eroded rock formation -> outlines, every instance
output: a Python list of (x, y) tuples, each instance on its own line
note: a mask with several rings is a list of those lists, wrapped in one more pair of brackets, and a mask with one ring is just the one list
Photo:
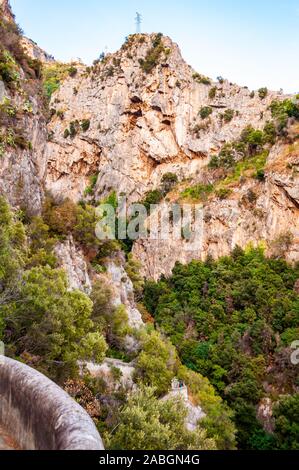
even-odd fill
[[(115, 189), (118, 194), (125, 194), (130, 202), (140, 201), (146, 192), (159, 187), (163, 175), (170, 172), (176, 174), (179, 181), (190, 180), (191, 184), (211, 182), (204, 171), (211, 157), (220, 150), (224, 143), (236, 140), (248, 124), (260, 130), (271, 118), (270, 105), (273, 100), (287, 98), (279, 92), (268, 92), (264, 98), (225, 80), (211, 82), (198, 74), (182, 60), (178, 46), (165, 36), (161, 40), (161, 51), (157, 66), (149, 73), (144, 72), (141, 65), (156, 39), (156, 35), (136, 35), (129, 38), (119, 52), (108, 56), (91, 70), (81, 67), (75, 77), (67, 79), (53, 96), (51, 106), (57, 110), (49, 125), (52, 138), (46, 149), (48, 166), (46, 182), (47, 188), (55, 195), (65, 194), (75, 200), (81, 199), (91, 175), (98, 175), (93, 198), (99, 199)], [(262, 183), (253, 178), (242, 178), (231, 187), (231, 194), (225, 201), (213, 195), (205, 204), (203, 231), (198, 250), (191, 249), (185, 240), (140, 240), (135, 243), (133, 252), (142, 262), (144, 275), (156, 279), (162, 274), (170, 274), (176, 260), (187, 262), (194, 258), (218, 257), (229, 253), (237, 245), (244, 247), (264, 243), (268, 253), (273, 253), (273, 243), (287, 231), (291, 234), (292, 241), (285, 254), (289, 261), (298, 260), (298, 154), (298, 147), (280, 143), (271, 150), (265, 166), (265, 179)], [(74, 135), (65, 137), (65, 130), (77, 122), (77, 130)], [(246, 195), (251, 192), (257, 196), (254, 204), (246, 203)], [(210, 108), (208, 119), (201, 119), (199, 111), (203, 108)], [(225, 112), (233, 113), (233, 118), (227, 121), (222, 117)], [(83, 131), (79, 124), (88, 121), (88, 129)]]

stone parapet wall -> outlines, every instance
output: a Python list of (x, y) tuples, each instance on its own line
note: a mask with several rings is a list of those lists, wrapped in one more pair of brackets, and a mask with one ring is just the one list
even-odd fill
[(6, 357), (0, 355), (0, 423), (14, 438), (22, 449), (31, 450), (104, 450), (103, 443), (91, 418), (72, 398), (57, 385), (42, 374), (26, 365)]

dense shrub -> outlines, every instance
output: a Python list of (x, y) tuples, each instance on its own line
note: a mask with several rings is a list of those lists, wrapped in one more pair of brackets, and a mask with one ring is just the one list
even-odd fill
[(42, 76), (43, 80), (44, 91), (46, 96), (49, 101), (53, 93), (59, 89), (61, 83), (69, 76), (74, 77), (77, 73), (77, 68), (72, 65), (67, 64), (63, 63), (55, 62), (54, 64), (46, 65), (43, 68)]
[(193, 74), (193, 78), (197, 83), (207, 85), (211, 85), (211, 80), (207, 77), (196, 72)]
[(149, 209), (151, 204), (152, 205), (159, 204), (163, 198), (163, 194), (161, 190), (157, 189), (150, 191), (146, 194), (144, 200), (143, 198), (142, 204), (147, 208), (145, 209)]
[(213, 110), (212, 108), (208, 106), (205, 106), (201, 108), (199, 112), (201, 119), (205, 119), (207, 118), (212, 114)]
[(165, 195), (172, 190), (174, 186), (178, 183), (178, 178), (176, 174), (174, 173), (168, 172), (163, 175), (161, 182), (161, 188), (164, 195)]
[(208, 95), (211, 100), (215, 98), (216, 96), (217, 91), (217, 87), (212, 87), (209, 91), (209, 95)]
[(16, 62), (12, 55), (7, 51), (5, 50), (0, 51), (0, 76), (3, 81), (9, 85), (11, 85), (18, 82), (20, 78), (20, 76)]
[(231, 109), (226, 109), (224, 113), (222, 114), (222, 118), (224, 121), (226, 123), (230, 122), (233, 118), (235, 114), (235, 111)]
[(141, 342), (142, 351), (138, 357), (136, 364), (136, 378), (145, 385), (154, 386), (158, 395), (164, 394), (170, 389), (172, 377), (174, 378), (178, 365), (178, 361), (175, 349), (170, 342), (162, 338), (160, 334), (154, 330), (148, 333), (144, 333)]
[(180, 400), (170, 399), (162, 402), (154, 396), (154, 389), (147, 387), (142, 387), (141, 389), (134, 392), (129, 395), (127, 403), (119, 412), (119, 421), (116, 432), (106, 435), (105, 443), (107, 448), (113, 450), (119, 449), (134, 450), (158, 450), (162, 449), (169, 450), (191, 449), (198, 450), (209, 450), (217, 448), (212, 438), (207, 438), (205, 430), (199, 425), (195, 431), (186, 430), (185, 421), (187, 414), (187, 410), (184, 405)]
[(43, 217), (45, 222), (50, 228), (53, 233), (60, 235), (66, 235), (73, 232), (77, 221), (77, 207), (71, 200), (67, 199), (60, 203), (56, 203), (52, 198), (48, 196), (44, 201), (43, 210)]
[(158, 33), (153, 40), (152, 45), (152, 46), (147, 52), (145, 59), (140, 59), (140, 65), (143, 71), (148, 74), (156, 67), (162, 54), (164, 50), (164, 48), (162, 40), (163, 35), (160, 33)]
[(282, 398), (274, 408), (275, 426), (275, 430), (276, 444), (278, 449), (283, 450), (299, 450), (299, 395), (298, 393), (293, 396), (286, 396)]
[(264, 142), (269, 144), (274, 145), (276, 140), (277, 134), (276, 126), (275, 126), (274, 122), (270, 121), (267, 121), (264, 127), (264, 131), (263, 129), (264, 135)]
[(90, 121), (89, 119), (85, 119), (81, 121), (81, 128), (83, 132), (86, 132), (90, 127)]
[(288, 123), (289, 118), (299, 119), (299, 108), (298, 104), (293, 101), (289, 99), (286, 99), (282, 101), (276, 100), (272, 101), (270, 108), (271, 112), (276, 124), (277, 134), (283, 134), (286, 127)]
[(195, 200), (205, 201), (210, 193), (212, 193), (213, 189), (213, 185), (211, 184), (203, 184), (199, 183), (199, 184), (193, 186), (189, 188), (187, 188), (181, 193), (181, 197), (183, 198), (187, 198), (189, 197)]
[[(238, 442), (240, 448), (250, 448), (254, 445), (267, 445), (268, 437), (261, 434), (262, 429), (256, 418), (256, 406), (265, 394), (264, 383), (273, 383), (277, 374), (283, 374), (281, 385), (283, 391), (288, 390), (290, 394), (294, 393), (294, 377), (291, 370), (293, 366), (287, 360), (282, 371), (279, 367), (279, 359), (284, 347), (278, 338), (286, 332), (299, 327), (298, 313), (299, 298), (293, 287), (299, 275), (298, 266), (292, 267), (281, 259), (267, 259), (261, 249), (243, 251), (237, 247), (230, 256), (216, 261), (209, 259), (205, 262), (195, 261), (186, 266), (177, 263), (169, 279), (162, 278), (158, 283), (146, 282), (144, 300), (146, 307), (154, 317), (156, 322), (176, 347), (183, 362), (187, 367), (208, 377), (223, 398), (235, 410), (235, 420), (238, 430)], [(299, 437), (295, 427), (293, 441)], [(281, 432), (278, 424), (277, 433)], [(276, 394), (280, 391), (278, 384)]]
[(261, 100), (262, 99), (266, 98), (266, 97), (268, 94), (268, 89), (265, 87), (263, 87), (258, 90), (258, 94)]
[(51, 377), (60, 380), (65, 373), (69, 374), (77, 370), (77, 360), (84, 359), (102, 361), (107, 348), (104, 338), (94, 328), (94, 324), (91, 319), (92, 303), (86, 295), (79, 291), (70, 291), (66, 279), (64, 272), (51, 266), (56, 261), (51, 256), (52, 240), (48, 239), (48, 227), (39, 219), (34, 219), (29, 228), (30, 239), (26, 239), (24, 226), (12, 213), (4, 200), (0, 198), (0, 301), (1, 305), (0, 322), (0, 339), (6, 343), (6, 353), (14, 357), (21, 357)]

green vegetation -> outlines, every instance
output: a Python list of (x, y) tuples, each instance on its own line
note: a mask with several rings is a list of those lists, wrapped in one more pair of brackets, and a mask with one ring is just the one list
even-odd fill
[(170, 384), (175, 375), (175, 371), (178, 366), (178, 361), (175, 349), (171, 344), (171, 343), (162, 338), (158, 332), (153, 331), (143, 336), (142, 341), (142, 350), (138, 358), (136, 365), (136, 375), (138, 380), (147, 385), (154, 386), (158, 395), (160, 396), (166, 393), (169, 389)]
[(7, 21), (1, 18), (0, 23), (0, 77), (7, 86), (12, 90), (18, 89), (20, 86), (20, 67), (24, 71), (26, 79), (32, 80), (39, 78), (40, 70), (40, 62), (32, 59), (27, 56), (24, 51), (20, 41), (22, 30), (13, 22)]
[(183, 403), (179, 400), (170, 399), (162, 402), (157, 399), (154, 394), (154, 389), (149, 387), (144, 387), (137, 391), (130, 394), (126, 404), (119, 413), (119, 422), (115, 433), (110, 434), (106, 434), (106, 447), (111, 450), (119, 449), (136, 450), (158, 450), (162, 449), (167, 450), (179, 450), (183, 449), (206, 450), (216, 449), (214, 440), (206, 437), (206, 431), (199, 426), (197, 430), (193, 432), (187, 430), (185, 426), (185, 420), (187, 411)]
[[(23, 360), (60, 383), (68, 380), (66, 388), (92, 415), (104, 436), (106, 447), (130, 449), (134, 441), (131, 426), (127, 420), (129, 416), (134, 417), (134, 431), (139, 435), (145, 424), (135, 405), (137, 396), (148, 427), (154, 430), (152, 434), (144, 434), (137, 448), (155, 448), (161, 444), (160, 433), (166, 431), (163, 442), (167, 448), (234, 448), (234, 426), (231, 420), (231, 413), (206, 379), (182, 366), (173, 345), (152, 327), (137, 332), (141, 348), (127, 356), (125, 342), (127, 335), (137, 335), (128, 325), (128, 315), (123, 305), (115, 306), (111, 287), (100, 278), (95, 281), (90, 299), (83, 293), (77, 290), (69, 290), (64, 272), (57, 268), (53, 249), (58, 237), (64, 232), (79, 231), (78, 210), (81, 218), (81, 230), (87, 230), (85, 221), (94, 216), (90, 206), (83, 205), (77, 207), (68, 201), (58, 204), (48, 199), (44, 209), (44, 219), (50, 222), (50, 228), (41, 217), (34, 217), (27, 226), (23, 225), (10, 210), (5, 201), (0, 199), (0, 300), (1, 304), (0, 327), (0, 338), (5, 342), (7, 355)], [(107, 352), (107, 342), (109, 346), (108, 355), (125, 360), (136, 359), (136, 371), (135, 378), (140, 388), (132, 396), (120, 387), (114, 392), (107, 388), (103, 379), (93, 379), (87, 375), (83, 381), (78, 380), (77, 361), (83, 359), (101, 362)], [(158, 399), (169, 390), (171, 380), (175, 375), (185, 381), (192, 391), (192, 399), (209, 414), (192, 433), (184, 427), (186, 410), (180, 402), (165, 402)], [(133, 282), (137, 297), (142, 295), (143, 283), (138, 271), (138, 265), (129, 255), (127, 270)], [(111, 374), (117, 385), (120, 378), (120, 371), (114, 368)], [(96, 396), (100, 395), (104, 397), (108, 397), (98, 409)], [(113, 193), (108, 199), (115, 204)], [(86, 244), (86, 238), (83, 231), (82, 236)]]
[(193, 74), (193, 78), (197, 83), (207, 85), (211, 85), (211, 80), (207, 77), (196, 72)]
[(223, 179), (219, 180), (213, 184), (206, 184), (200, 183), (186, 188), (181, 192), (180, 197), (182, 199), (191, 199), (194, 201), (199, 201), (204, 202), (208, 200), (209, 196), (214, 194), (221, 199), (226, 199), (231, 195), (232, 191), (230, 186), (245, 178), (255, 178), (263, 182), (266, 174), (264, 169), (268, 155), (268, 151), (264, 151), (256, 156), (235, 162), (232, 148), (229, 144), (228, 146), (224, 146), (218, 157), (212, 157), (210, 164), (209, 163), (210, 168), (220, 168), (227, 170), (227, 174)]
[[(36, 92), (38, 95), (39, 89), (39, 62), (31, 59), (25, 54), (20, 40), (22, 32), (14, 22), (9, 22), (1, 18), (0, 23), (0, 79), (9, 91), (10, 98), (4, 97), (0, 105), (0, 157), (2, 157), (8, 148), (14, 149), (19, 148), (23, 150), (31, 150), (32, 145), (26, 138), (26, 132), (23, 126), (21, 115), (32, 113), (32, 105), (29, 98), (29, 93)], [(22, 95), (22, 104), (19, 100)], [(14, 100), (15, 97), (19, 99)]]
[(225, 199), (229, 197), (232, 192), (230, 186), (245, 178), (255, 178), (263, 182), (265, 178), (265, 171), (264, 169), (268, 155), (268, 151), (264, 151), (252, 157), (248, 157), (235, 162), (234, 155), (236, 150), (228, 143), (221, 151), (218, 156), (212, 157), (209, 166), (212, 168), (221, 168), (228, 172), (227, 174), (223, 179), (219, 180), (213, 184), (198, 184), (187, 188), (179, 194), (181, 198), (190, 198), (195, 201), (205, 202), (209, 196), (214, 194), (221, 199)]
[(232, 190), (228, 188), (222, 187), (217, 190), (216, 191), (215, 193), (218, 198), (222, 200), (227, 199), (225, 198), (229, 197), (232, 192)]
[(268, 89), (265, 87), (263, 87), (258, 90), (258, 94), (261, 100), (265, 99), (268, 94)]
[(225, 123), (229, 123), (233, 118), (235, 114), (235, 111), (231, 109), (226, 109), (224, 113), (221, 116), (221, 117)]
[(184, 198), (190, 198), (193, 200), (202, 201), (202, 202), (207, 200), (208, 196), (212, 193), (214, 188), (212, 184), (203, 184), (199, 183), (199, 184), (193, 186), (189, 188), (187, 188), (181, 193), (181, 197)]
[(10, 99), (6, 97), (4, 97), (2, 101), (1, 103), (0, 101), (0, 123), (5, 125), (7, 118), (12, 118), (16, 116), (17, 112), (17, 110), (13, 104), (12, 104)]
[(23, 134), (23, 131), (20, 129), (9, 128), (4, 131), (0, 130), (0, 157), (4, 155), (5, 150), (9, 147), (14, 148), (14, 149), (18, 148), (22, 150), (32, 150), (32, 144), (26, 138)]
[(0, 51), (0, 76), (3, 81), (4, 82), (11, 86), (19, 81), (20, 77), (17, 64), (15, 60), (12, 55), (8, 51), (4, 50), (5, 51)]
[(277, 448), (281, 450), (299, 450), (299, 395), (298, 393), (293, 396), (285, 396), (280, 399), (277, 405), (274, 409), (275, 424), (275, 428), (276, 444)]
[(205, 119), (207, 118), (212, 114), (213, 110), (212, 108), (208, 106), (205, 106), (201, 108), (199, 112), (201, 119)]
[(116, 251), (119, 251), (120, 247), (119, 243), (114, 240), (99, 240), (96, 235), (95, 231), (96, 225), (99, 220), (96, 214), (96, 208), (89, 204), (83, 202), (77, 205), (67, 199), (63, 201), (59, 202), (54, 201), (51, 197), (47, 197), (44, 202), (43, 215), (44, 220), (49, 227), (51, 235), (63, 239), (69, 234), (72, 234), (75, 240), (87, 250), (92, 250), (94, 260), (99, 261)]
[(90, 120), (88, 119), (84, 119), (80, 122), (79, 120), (71, 121), (69, 125), (69, 128), (66, 128), (64, 132), (64, 138), (69, 138), (67, 137), (74, 138), (80, 131), (85, 132), (90, 128)]
[(293, 101), (289, 99), (286, 99), (282, 101), (275, 100), (271, 103), (270, 108), (273, 117), (275, 121), (277, 133), (280, 135), (283, 135), (288, 122), (289, 118), (299, 119), (299, 108), (298, 104)]
[(219, 184), (224, 186), (234, 182), (238, 182), (241, 178), (248, 177), (256, 177), (258, 173), (264, 172), (264, 169), (268, 155), (268, 150), (263, 152), (253, 157), (248, 159), (242, 160), (236, 163), (232, 169), (231, 173), (222, 181)]
[(90, 127), (90, 121), (89, 119), (85, 119), (81, 121), (81, 128), (83, 132), (86, 132)]
[(69, 137), (70, 136), (70, 132), (68, 128), (66, 128), (64, 132), (64, 134), (63, 134), (65, 139)]
[(135, 298), (138, 302), (142, 297), (144, 284), (144, 280), (142, 276), (140, 274), (140, 270), (142, 266), (140, 262), (134, 258), (134, 256), (130, 252), (127, 257), (127, 260), (125, 268), (128, 275), (133, 284), (134, 290)]
[(159, 61), (162, 54), (165, 50), (162, 40), (163, 36), (162, 33), (158, 33), (155, 37), (152, 43), (152, 46), (147, 52), (145, 59), (140, 59), (139, 63), (143, 71), (148, 74), (152, 72), (153, 69), (157, 66)]
[[(294, 267), (289, 266), (281, 259), (266, 259), (261, 249), (249, 249), (245, 252), (236, 247), (231, 256), (215, 261), (210, 259), (205, 262), (195, 261), (186, 266), (177, 263), (169, 279), (162, 278), (158, 283), (148, 281), (145, 286), (144, 303), (159, 327), (171, 340), (184, 364), (190, 369), (207, 377), (227, 404), (234, 410), (234, 421), (238, 430), (237, 435), (238, 447), (242, 449), (272, 448), (279, 447), (298, 448), (298, 428), (295, 417), (298, 412), (298, 395), (293, 396), (297, 373), (295, 367), (287, 360), (289, 343), (282, 339), (297, 337), (299, 330), (299, 298), (293, 287), (299, 275), (298, 266)], [(256, 406), (265, 394), (264, 383), (273, 384), (274, 399), (287, 390), (290, 396), (286, 401), (281, 401), (275, 412), (278, 418), (274, 435), (268, 435), (263, 429), (256, 417)], [(284, 445), (286, 433), (290, 440)]]
[(268, 122), (265, 126), (263, 131), (255, 129), (251, 126), (247, 126), (242, 132), (239, 140), (234, 142), (225, 144), (222, 148), (219, 154), (212, 157), (208, 167), (212, 168), (223, 168), (228, 170), (234, 168), (238, 161), (250, 159), (262, 153), (268, 144), (272, 144), (274, 136), (273, 131), (273, 126)]
[(92, 195), (94, 191), (98, 178), (98, 174), (96, 174), (91, 176), (90, 177), (90, 183), (88, 187), (85, 190), (84, 194), (85, 196)]
[(66, 375), (72, 374), (77, 368), (77, 360), (85, 358), (92, 360), (101, 361), (105, 354), (107, 347), (103, 336), (95, 330), (91, 317), (92, 311), (92, 303), (86, 295), (76, 290), (70, 291), (67, 284), (65, 274), (62, 270), (54, 268), (55, 259), (51, 253), (52, 241), (48, 238), (48, 227), (38, 219), (34, 219), (27, 232), (30, 238), (26, 238), (25, 226), (13, 215), (4, 199), (0, 198), (0, 278), (1, 282), (0, 293), (1, 312), (0, 319), (0, 338), (6, 343), (6, 353), (14, 357), (20, 357), (51, 377), (61, 381)]
[(217, 91), (217, 87), (216, 86), (212, 87), (209, 91), (209, 95), (208, 93), (209, 99), (213, 100), (216, 96)]
[(178, 182), (178, 176), (174, 173), (168, 172), (162, 176), (160, 185), (157, 188), (146, 193), (144, 198), (141, 202), (149, 212), (151, 205), (155, 205), (160, 203), (167, 194), (175, 187)]
[(44, 66), (42, 74), (44, 90), (46, 96), (49, 101), (53, 93), (59, 89), (60, 85), (68, 76), (73, 77), (77, 74), (77, 69), (73, 64), (57, 63), (49, 65)]
[(159, 204), (163, 198), (163, 194), (161, 190), (157, 189), (155, 190), (149, 191), (145, 196), (145, 197), (142, 202), (142, 204), (147, 208), (145, 209), (149, 210), (151, 205)]

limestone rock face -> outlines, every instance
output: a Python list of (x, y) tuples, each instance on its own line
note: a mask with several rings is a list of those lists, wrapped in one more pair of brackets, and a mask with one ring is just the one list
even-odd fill
[(67, 275), (69, 287), (72, 289), (79, 289), (87, 293), (91, 293), (91, 281), (89, 276), (87, 264), (84, 258), (84, 255), (78, 246), (74, 242), (73, 238), (70, 234), (66, 241), (57, 244), (54, 251), (60, 263), (60, 265), (65, 271)]
[[(209, 83), (183, 61), (178, 46), (167, 37), (162, 37), (162, 51), (155, 67), (148, 74), (141, 68), (156, 39), (156, 35), (136, 35), (131, 37), (117, 53), (108, 56), (91, 70), (80, 65), (77, 75), (66, 80), (52, 98), (51, 107), (57, 111), (49, 125), (51, 139), (46, 148), (47, 169), (46, 186), (56, 196), (64, 194), (76, 201), (82, 197), (92, 175), (99, 174), (93, 196), (96, 201), (113, 190), (127, 197), (129, 202), (141, 201), (147, 191), (158, 188), (165, 173), (175, 173), (180, 181), (190, 179), (191, 183), (202, 181), (204, 170), (212, 155), (219, 151), (224, 143), (238, 139), (243, 129), (249, 125), (261, 130), (271, 117), (269, 106), (274, 99), (284, 99), (280, 92), (269, 92), (263, 100), (257, 92), (253, 95), (249, 90), (222, 80)], [(291, 262), (299, 259), (298, 216), (298, 178), (295, 170), (298, 166), (298, 148), (289, 156), (286, 144), (276, 144), (267, 159), (265, 182), (258, 182), (254, 177), (235, 185), (230, 196), (224, 200), (214, 197), (209, 198), (203, 209), (203, 231), (197, 247), (191, 249), (186, 240), (140, 240), (134, 243), (134, 254), (143, 264), (143, 275), (157, 279), (161, 274), (169, 275), (176, 261), (188, 262), (194, 259), (204, 259), (209, 255), (216, 257), (229, 254), (236, 245), (244, 246), (264, 242), (269, 254), (275, 252), (271, 243), (288, 231), (293, 239), (284, 255)], [(245, 203), (250, 190), (257, 196), (253, 204)], [(210, 113), (207, 119), (202, 119), (200, 111), (207, 107)], [(233, 118), (227, 122), (223, 117), (224, 112), (232, 112)], [(69, 136), (64, 130), (72, 128), (76, 130)], [(83, 129), (82, 122), (89, 124)]]
[(30, 214), (35, 214), (40, 212), (44, 192), (43, 185), (46, 170), (45, 145), (47, 138), (47, 131), (45, 118), (40, 110), (40, 102), (34, 91), (28, 95), (23, 92), (12, 94), (4, 85), (0, 79), (0, 103), (7, 99), (14, 108), (21, 111), (18, 117), (18, 127), (22, 129), (22, 133), (28, 143), (28, 148), (23, 149), (18, 146), (7, 147), (0, 159), (0, 193), (6, 196), (12, 206), (23, 208)]
[[(0, 99), (6, 97), (18, 108), (31, 110), (21, 114), (20, 124), (26, 131), (26, 139), (32, 143), (30, 149), (9, 148), (0, 160), (0, 190), (15, 207), (25, 207), (29, 213), (39, 213), (45, 188), (59, 198), (66, 197), (78, 202), (83, 196), (92, 176), (98, 175), (91, 199), (96, 201), (113, 191), (127, 196), (129, 202), (139, 202), (148, 191), (159, 187), (165, 173), (175, 173), (179, 181), (210, 183), (206, 167), (211, 158), (225, 143), (238, 139), (243, 129), (249, 125), (261, 130), (271, 117), (269, 106), (273, 100), (286, 98), (279, 92), (269, 92), (264, 98), (226, 80), (211, 81), (195, 72), (182, 58), (179, 48), (169, 38), (153, 34), (131, 36), (117, 53), (108, 55), (91, 68), (76, 63), (77, 73), (65, 79), (58, 91), (53, 94), (50, 105), (52, 117), (47, 127), (36, 93), (13, 94), (0, 83)], [(290, 240), (284, 254), (289, 261), (299, 260), (298, 191), (298, 142), (292, 147), (280, 142), (272, 148), (266, 164), (264, 181), (248, 178), (233, 185), (229, 197), (221, 199), (215, 195), (208, 198), (203, 208), (203, 228), (196, 247), (191, 248), (187, 240), (139, 240), (134, 243), (133, 253), (143, 264), (143, 275), (157, 279), (162, 274), (169, 275), (176, 261), (188, 262), (194, 259), (204, 259), (209, 255), (216, 257), (229, 254), (236, 245), (243, 247), (265, 243), (268, 253), (275, 255), (275, 243), (289, 232)], [(129, 304), (124, 287), (118, 278), (121, 274), (112, 263), (108, 268), (112, 279), (120, 289), (119, 295)], [(76, 248), (69, 242), (67, 249), (60, 246), (67, 268)], [(72, 271), (73, 285), (82, 287), (85, 277), (74, 273), (76, 269)], [(128, 306), (132, 326), (140, 320), (134, 306)], [(23, 38), (33, 57), (36, 49), (34, 44)], [(2, 0), (3, 11), (9, 14), (8, 2)], [(256, 200), (248, 202), (248, 193), (254, 193)], [(169, 205), (166, 197), (160, 207)], [(231, 118), (224, 118), (226, 112)]]
[[(64, 192), (76, 200), (80, 199), (88, 182), (88, 175), (99, 174), (96, 190), (97, 198), (115, 188), (120, 193), (125, 193), (131, 201), (137, 201), (150, 189), (158, 186), (164, 173), (174, 171), (181, 179), (195, 176), (207, 162), (212, 154), (221, 148), (223, 143), (237, 138), (248, 123), (260, 129), (270, 117), (268, 106), (279, 94), (271, 92), (262, 101), (257, 94), (252, 98), (248, 89), (232, 84), (226, 81), (208, 84), (201, 83), (194, 71), (182, 58), (178, 46), (167, 37), (162, 38), (163, 49), (157, 66), (149, 74), (143, 71), (140, 64), (155, 41), (155, 35), (137, 35), (128, 41), (119, 52), (108, 56), (91, 71), (81, 66), (77, 76), (66, 80), (52, 98), (51, 107), (57, 111), (63, 112), (63, 119), (55, 114), (49, 126), (52, 138), (47, 147), (48, 166), (47, 186), (55, 195)], [(79, 129), (73, 137), (64, 138), (64, 132), (72, 122), (84, 120), (91, 122), (88, 130)], [(235, 112), (231, 122), (225, 123), (220, 115), (229, 108)], [(207, 120), (199, 116), (200, 108), (210, 106), (212, 113)], [(214, 87), (215, 97), (209, 97), (209, 91)]]
[[(41, 97), (40, 81), (31, 76), (27, 75), (20, 64), (15, 62), (15, 71), (16, 77), (14, 86), (8, 87), (0, 78), (0, 104), (5, 110), (1, 109), (0, 132), (10, 144), (4, 145), (2, 137), (0, 144), (0, 193), (8, 199), (11, 205), (25, 210), (29, 214), (35, 214), (40, 212), (43, 195), (43, 185), (47, 166), (45, 158), (45, 145), (47, 138), (47, 130), (43, 103)], [(14, 22), (14, 17), (8, 0), (0, 0), (0, 8), (1, 16), (7, 21)]]
[(23, 37), (21, 41), (23, 47), (26, 54), (33, 59), (41, 61), (43, 63), (50, 63), (55, 62), (55, 61), (54, 57), (46, 52), (42, 49), (32, 40), (26, 37)]
[(4, 19), (8, 21), (14, 21), (14, 15), (13, 15), (9, 0), (0, 0), (0, 9)]
[(123, 266), (120, 262), (115, 262), (115, 260), (112, 260), (106, 263), (107, 272), (107, 276), (109, 280), (109, 284), (112, 286), (114, 294), (113, 301), (114, 305), (117, 307), (121, 305), (125, 306), (128, 316), (129, 326), (135, 329), (138, 329), (144, 325), (141, 315), (138, 309), (137, 309), (134, 297), (134, 291), (132, 282), (126, 272)]
[[(202, 228), (198, 237), (197, 244), (191, 244), (184, 239), (175, 240), (171, 237), (167, 240), (158, 240), (142, 239), (135, 242), (133, 250), (135, 257), (141, 261), (144, 275), (157, 280), (161, 274), (170, 275), (176, 261), (187, 263), (195, 259), (205, 260), (209, 255), (215, 258), (228, 255), (237, 245), (245, 249), (250, 243), (254, 246), (264, 245), (267, 253), (274, 256), (283, 255), (291, 263), (299, 260), (299, 222), (298, 197), (299, 177), (295, 168), (299, 164), (296, 149), (294, 155), (288, 154), (288, 146), (279, 145), (272, 148), (266, 166), (265, 182), (258, 182), (254, 179), (250, 179), (232, 189), (232, 193), (227, 199), (223, 200), (215, 196), (206, 202), (202, 208), (203, 216)], [(249, 192), (255, 195), (256, 200), (252, 203), (246, 202)], [(287, 169), (288, 163), (292, 161), (293, 170)]]

